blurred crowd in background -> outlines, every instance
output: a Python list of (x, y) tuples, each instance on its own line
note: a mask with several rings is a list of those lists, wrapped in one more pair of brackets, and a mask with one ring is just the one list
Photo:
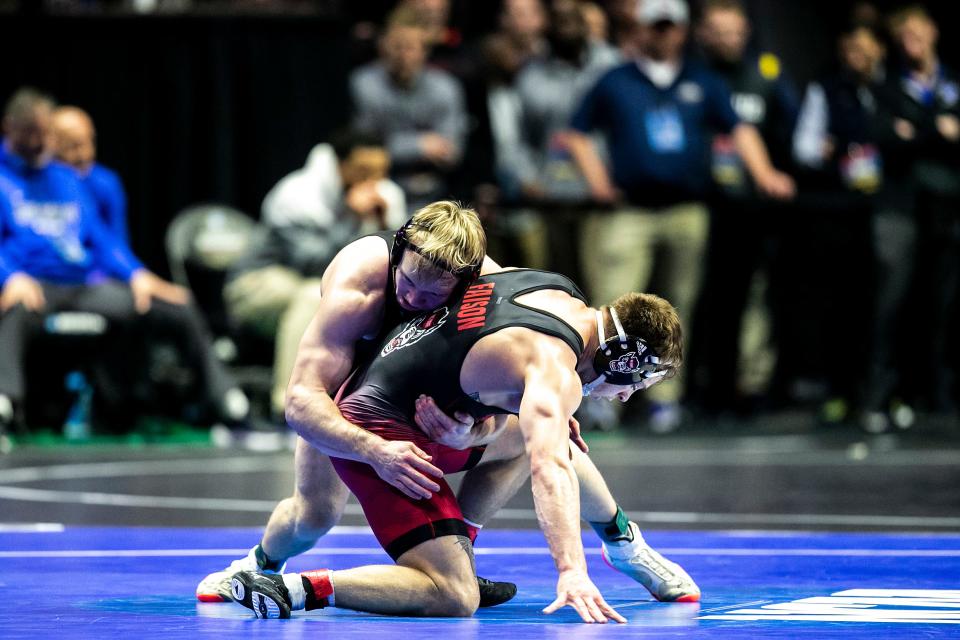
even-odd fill
[(144, 265), (130, 239), (126, 195), (120, 176), (97, 162), (96, 127), (84, 107), (57, 105), (58, 86), (19, 87), (6, 100), (0, 173), (0, 426), (11, 431), (51, 417), (28, 401), (66, 386), (64, 407), (77, 404), (77, 373), (93, 389), (102, 413), (174, 412), (195, 421), (247, 427), (253, 412), (280, 426), (284, 391), (299, 340), (317, 305), (320, 275), (335, 252), (359, 235), (400, 226), (420, 205), (453, 197), (475, 207), (486, 224), (490, 255), (502, 264), (555, 270), (573, 277), (597, 306), (628, 290), (650, 291), (668, 298), (681, 312), (688, 352), (682, 375), (621, 406), (585, 403), (578, 414), (585, 428), (640, 426), (659, 433), (720, 421), (742, 422), (799, 407), (826, 423), (849, 423), (874, 434), (923, 421), (955, 425), (960, 397), (957, 293), (960, 288), (960, 89), (956, 72), (939, 52), (948, 33), (924, 5), (839, 4), (830, 23), (831, 63), (802, 83), (763, 31), (750, 6), (737, 0), (507, 0), (485, 3), (427, 0), (378, 1), (351, 8), (338, 1), (50, 0), (43, 2), (0, 2), (0, 12), (31, 15), (218, 13), (331, 15), (349, 28), (338, 64), (350, 66), (345, 87), (329, 100), (349, 104), (341, 121), (328, 121), (306, 157), (263, 195), (261, 211), (238, 211), (237, 202), (200, 203), (179, 213), (166, 230), (166, 264)]

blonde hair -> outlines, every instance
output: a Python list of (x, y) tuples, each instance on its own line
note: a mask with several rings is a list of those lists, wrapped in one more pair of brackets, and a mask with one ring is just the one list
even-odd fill
[(486, 253), (486, 237), (478, 216), (475, 211), (452, 201), (439, 201), (427, 205), (417, 211), (411, 219), (412, 224), (407, 231), (407, 238), (412, 245), (416, 246), (419, 254), (435, 265), (454, 272), (477, 267), (482, 264)]
[(922, 20), (931, 25), (935, 24), (933, 18), (923, 5), (917, 4), (911, 4), (900, 8), (896, 10), (888, 16), (887, 23), (888, 30), (894, 37), (909, 19), (916, 18)]
[(700, 10), (703, 19), (712, 11), (725, 12), (735, 12), (745, 17), (747, 16), (746, 8), (741, 0), (705, 0), (701, 3)]
[[(680, 368), (683, 358), (683, 336), (680, 320), (674, 307), (666, 300), (656, 295), (643, 293), (627, 293), (617, 298), (610, 306), (615, 309), (627, 334), (641, 338), (674, 371)], [(611, 318), (608, 322), (610, 332), (606, 335), (617, 335)]]

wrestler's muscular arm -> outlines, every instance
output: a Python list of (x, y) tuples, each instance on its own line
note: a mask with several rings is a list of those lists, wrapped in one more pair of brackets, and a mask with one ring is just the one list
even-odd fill
[(339, 253), (324, 274), (322, 301), (302, 340), (287, 392), (286, 419), (293, 429), (313, 446), (331, 456), (367, 463), (387, 482), (412, 498), (428, 498), (440, 488), (430, 477), (442, 477), (442, 472), (428, 461), (431, 457), (411, 442), (386, 440), (348, 421), (342, 416), (333, 399), (352, 369), (355, 343), (366, 335), (376, 334), (382, 319), (389, 265), (382, 239), (371, 237), (352, 242)]
[[(579, 516), (579, 489), (569, 450), (568, 427), (569, 420), (579, 403), (581, 384), (575, 372), (576, 361), (568, 347), (557, 340), (537, 340), (549, 344), (550, 349), (539, 349), (525, 366), (523, 395), (520, 406), (519, 421), (531, 467), (531, 482), (537, 514), (559, 573), (556, 600), (543, 611), (548, 614), (566, 605), (572, 606), (585, 622), (625, 621), (604, 599), (587, 574), (586, 563), (580, 535)], [(569, 361), (565, 367), (558, 366), (558, 357)]]
[(570, 450), (569, 420), (581, 401), (581, 384), (576, 372), (576, 358), (568, 346), (558, 339), (525, 329), (509, 328), (482, 339), (468, 355), (461, 373), (461, 382), (467, 390), (477, 389), (483, 401), (519, 410), (519, 424), (531, 470), (531, 483), (537, 516), (559, 573), (556, 600), (543, 610), (550, 613), (566, 605), (572, 606), (585, 622), (625, 621), (604, 599), (588, 576), (579, 523), (579, 488)]

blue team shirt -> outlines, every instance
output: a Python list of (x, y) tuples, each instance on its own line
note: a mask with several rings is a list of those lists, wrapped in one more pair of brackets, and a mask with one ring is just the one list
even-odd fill
[(127, 201), (125, 191), (118, 175), (112, 170), (96, 162), (85, 176), (81, 176), (81, 180), (88, 189), (93, 199), (100, 218), (104, 225), (116, 235), (123, 242), (129, 243), (129, 239), (127, 223)]
[(143, 266), (129, 250), (124, 240), (114, 234), (102, 222), (89, 192), (71, 168), (55, 163), (40, 169), (30, 168), (14, 155), (4, 154), (0, 159), (0, 284), (13, 272), (22, 271), (37, 279), (66, 284), (84, 284), (101, 272), (127, 282), (132, 273)]
[(710, 142), (715, 131), (729, 133), (740, 121), (732, 107), (729, 90), (720, 78), (695, 61), (687, 61), (673, 84), (663, 89), (656, 87), (633, 61), (608, 71), (584, 98), (574, 115), (571, 124), (573, 128), (585, 133), (595, 130), (604, 131), (610, 153), (613, 180), (632, 203), (641, 206), (661, 206), (703, 197), (710, 184)]

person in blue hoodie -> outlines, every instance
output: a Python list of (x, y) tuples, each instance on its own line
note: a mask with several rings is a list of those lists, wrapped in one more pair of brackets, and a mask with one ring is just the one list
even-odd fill
[(91, 196), (73, 169), (53, 161), (53, 98), (26, 87), (17, 91), (7, 103), (3, 120), (4, 138), (0, 155), (0, 427), (10, 423), (25, 394), (24, 358), (29, 339), (47, 313), (85, 311), (103, 315), (111, 326), (138, 323), (152, 335), (165, 334), (176, 340), (186, 354), (196, 358), (205, 399), (215, 419), (235, 424), (245, 421), (249, 408), (248, 400), (213, 354), (208, 333), (198, 310), (190, 303), (188, 291), (156, 276), (144, 267), (121, 238), (103, 223)]
[(129, 238), (127, 220), (127, 198), (122, 182), (115, 171), (97, 162), (96, 131), (92, 118), (81, 108), (74, 106), (60, 106), (54, 111), (53, 118), (54, 142), (54, 152), (56, 160), (74, 168), (91, 195), (102, 223), (120, 239), (129, 244)]

